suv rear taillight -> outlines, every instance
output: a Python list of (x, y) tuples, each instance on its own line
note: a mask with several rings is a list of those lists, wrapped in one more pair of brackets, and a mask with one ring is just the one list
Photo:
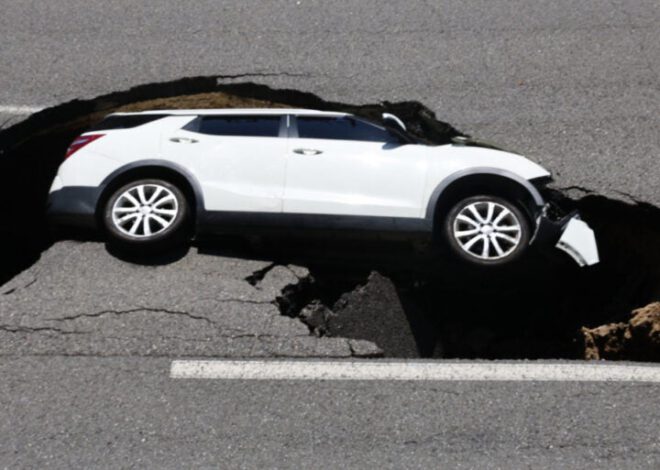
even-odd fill
[(76, 138), (70, 145), (67, 150), (65, 154), (64, 159), (66, 159), (85, 146), (94, 141), (104, 136), (106, 134), (91, 134), (87, 135), (82, 135)]

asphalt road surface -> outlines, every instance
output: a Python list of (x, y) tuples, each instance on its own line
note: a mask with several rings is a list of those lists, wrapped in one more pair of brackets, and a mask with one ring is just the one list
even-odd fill
[[(222, 375), (209, 379), (173, 378), (172, 360), (202, 358), (220, 361), (288, 358), (347, 361), (379, 352), (374, 343), (338, 338), (315, 338), (299, 320), (282, 316), (273, 300), (306, 276), (305, 268), (189, 250), (155, 265), (134, 264), (110, 255), (102, 243), (69, 241), (55, 244), (31, 267), (0, 288), (0, 468), (413, 468), (442, 466), (452, 468), (583, 468), (592, 466), (655, 468), (660, 464), (658, 383), (637, 383), (642, 378), (633, 364), (623, 366), (624, 383), (599, 374), (589, 383), (572, 382), (584, 376), (570, 364), (557, 377), (532, 362), (518, 362), (523, 372), (492, 378), (494, 363), (476, 364), (484, 370), (474, 372), (471, 363), (458, 363), (459, 374), (405, 382), (389, 376), (375, 381), (335, 380), (316, 362), (316, 375), (295, 380), (270, 380), (279, 373), (266, 364), (256, 376), (267, 380), (228, 379)], [(304, 372), (295, 362), (284, 370)], [(660, 378), (660, 368), (651, 373)]]
[[(64, 242), (55, 245), (32, 267), (0, 288), (0, 468), (175, 468), (335, 467), (561, 468), (658, 468), (660, 462), (658, 385), (614, 382), (308, 381), (191, 380), (170, 378), (171, 361), (180, 357), (229, 358), (310, 357), (344, 359), (373, 355), (376, 345), (339, 338), (314, 338), (300, 321), (281, 316), (275, 301), (285, 287), (299, 282), (306, 269), (295, 266), (277, 266), (255, 285), (245, 280), (272, 262), (191, 251), (161, 264), (146, 266), (123, 262), (97, 243)], [(356, 103), (419, 100), (461, 130), (529, 155), (555, 172), (558, 187), (660, 205), (658, 106), (660, 99), (660, 4), (655, 0), (382, 2), (374, 1), (147, 2), (61, 0), (50, 2), (0, 0), (0, 125), (10, 125), (35, 110), (78, 98), (88, 98), (137, 85), (202, 75), (226, 75), (226, 83), (246, 81), (313, 92), (327, 99)]]
[(0, 425), (0, 465), (6, 468), (449, 468), (657, 468), (660, 463), (660, 443), (656, 426), (660, 417), (656, 385), (633, 384), (571, 383), (295, 381), (186, 380), (169, 378), (169, 361), (164, 359), (114, 358), (71, 358), (16, 357), (0, 362), (0, 393), (3, 409)]
[(624, 199), (628, 196), (660, 205), (660, 166), (656, 163), (660, 150), (658, 106), (660, 99), (660, 3), (654, 0), (563, 0), (540, 2), (524, 0), (434, 1), (383, 2), (378, 0), (326, 1), (294, 0), (249, 2), (231, 1), (159, 2), (64, 0), (50, 2), (1, 0), (0, 113), (16, 106), (49, 106), (77, 98), (88, 98), (137, 85), (203, 75), (225, 75), (239, 77), (231, 81), (253, 81), (273, 86), (308, 90), (328, 99), (357, 103), (418, 99), (436, 112), (438, 117), (475, 136), (514, 149), (541, 162), (555, 173), (558, 187), (577, 187), (576, 196), (586, 190)]

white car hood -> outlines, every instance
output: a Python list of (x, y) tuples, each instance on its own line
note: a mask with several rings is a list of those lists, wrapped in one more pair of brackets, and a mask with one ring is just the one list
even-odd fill
[(513, 173), (527, 180), (537, 178), (550, 176), (550, 172), (538, 164), (520, 155), (504, 151), (481, 147), (449, 144), (433, 148), (432, 153), (440, 158), (444, 158), (450, 161), (458, 168), (490, 168), (502, 170)]

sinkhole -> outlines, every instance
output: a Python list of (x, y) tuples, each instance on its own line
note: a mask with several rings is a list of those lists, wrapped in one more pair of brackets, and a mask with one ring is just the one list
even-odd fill
[[(415, 246), (382, 241), (261, 240), (254, 244), (225, 239), (206, 243), (221, 244), (246, 256), (256, 255), (274, 260), (272, 265), (293, 263), (308, 267), (310, 275), (284, 290), (277, 301), (282, 313), (305, 322), (313, 335), (346, 337), (374, 341), (387, 357), (501, 358), (592, 358), (658, 360), (660, 348), (660, 308), (634, 340), (625, 333), (632, 311), (660, 299), (660, 209), (644, 203), (630, 204), (593, 194), (577, 199), (549, 188), (544, 195), (569, 209), (577, 209), (597, 234), (602, 263), (582, 270), (558, 251), (554, 257), (534, 256), (512, 269), (472, 271), (442, 261)], [(462, 133), (417, 102), (354, 104), (327, 101), (313, 94), (294, 90), (280, 90), (253, 83), (221, 84), (216, 77), (201, 77), (140, 86), (88, 100), (74, 101), (43, 110), (0, 132), (0, 285), (38, 261), (40, 254), (60, 237), (49, 230), (44, 214), (48, 188), (71, 140), (110, 112), (176, 108), (289, 107), (349, 112), (369, 118), (378, 118), (384, 111), (400, 116), (413, 133), (439, 145)], [(63, 236), (94, 237), (78, 233)], [(259, 272), (250, 282), (259, 282)]]

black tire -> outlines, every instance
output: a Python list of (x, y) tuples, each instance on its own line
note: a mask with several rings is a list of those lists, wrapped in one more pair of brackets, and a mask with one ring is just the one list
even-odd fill
[[(452, 206), (443, 221), (443, 234), (451, 254), (470, 265), (481, 266), (499, 266), (508, 265), (519, 259), (528, 248), (531, 235), (529, 220), (518, 204), (500, 197), (489, 195), (478, 195), (462, 199)], [(472, 209), (476, 210), (480, 218), (475, 215)], [(469, 223), (466, 219), (473, 219)], [(518, 230), (513, 229), (518, 226)]]
[[(187, 238), (190, 215), (190, 205), (184, 193), (180, 188), (166, 180), (158, 179), (139, 179), (123, 185), (114, 190), (107, 200), (102, 209), (102, 221), (110, 243), (129, 249), (146, 249), (150, 250), (170, 247), (181, 243)], [(142, 187), (142, 193), (144, 197), (140, 197), (140, 187)]]

